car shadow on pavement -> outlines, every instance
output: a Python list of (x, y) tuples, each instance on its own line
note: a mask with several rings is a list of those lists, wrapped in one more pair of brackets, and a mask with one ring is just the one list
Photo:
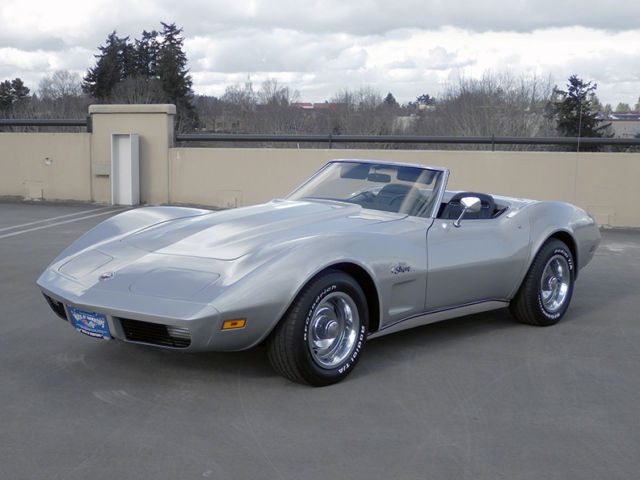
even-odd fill
[[(186, 379), (227, 382), (235, 379), (253, 380), (262, 379), (282, 379), (271, 367), (267, 357), (267, 349), (262, 345), (241, 352), (186, 352), (156, 348), (150, 346), (119, 343), (105, 348), (92, 350), (91, 356), (99, 363), (109, 364), (109, 374), (120, 375), (124, 372), (129, 376), (145, 378)], [(449, 348), (460, 342), (468, 341), (472, 337), (494, 336), (500, 331), (513, 328), (536, 328), (516, 324), (506, 309), (457, 318), (411, 329), (368, 341), (362, 360), (349, 378), (367, 376), (385, 368), (386, 364), (396, 364), (407, 360), (407, 352), (423, 351), (428, 352), (439, 345)]]
[[(349, 378), (361, 378), (381, 373), (400, 364), (418, 361), (429, 362), (443, 352), (448, 356), (464, 355), (469, 348), (492, 349), (506, 355), (519, 355), (517, 344), (539, 336), (536, 330), (540, 333), (547, 329), (518, 323), (511, 315), (507, 308), (442, 321), (406, 330), (368, 341), (362, 359)], [(164, 349), (143, 345), (118, 343), (111, 346), (116, 349), (117, 353), (111, 348), (97, 349), (92, 352), (93, 357), (104, 357), (104, 361), (110, 365), (110, 371), (117, 375), (119, 371), (137, 371), (138, 375), (158, 377), (159, 371), (167, 378), (189, 378), (208, 381), (218, 380), (223, 383), (240, 380), (274, 379), (285, 381), (270, 367), (264, 343), (247, 351), (233, 352), (188, 352)], [(627, 289), (611, 288), (611, 292), (592, 292), (598, 284), (586, 279), (574, 296), (574, 301), (567, 314), (558, 325), (549, 328), (556, 329), (582, 321), (584, 316), (598, 316), (606, 311), (611, 305), (632, 294)]]

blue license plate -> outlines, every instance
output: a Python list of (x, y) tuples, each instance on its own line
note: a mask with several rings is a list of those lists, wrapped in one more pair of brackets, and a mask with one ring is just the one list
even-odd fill
[(78, 310), (74, 308), (70, 307), (68, 309), (72, 319), (73, 324), (78, 331), (86, 335), (97, 338), (111, 339), (105, 315)]

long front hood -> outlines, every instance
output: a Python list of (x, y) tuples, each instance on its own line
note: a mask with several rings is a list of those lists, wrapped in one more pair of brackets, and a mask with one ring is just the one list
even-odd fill
[[(97, 302), (98, 296), (116, 292), (128, 296), (141, 296), (190, 301), (205, 301), (214, 297), (217, 290), (235, 281), (286, 247), (287, 242), (359, 230), (370, 224), (401, 219), (399, 215), (362, 209), (358, 206), (331, 202), (307, 202), (273, 201), (266, 204), (169, 220), (146, 227), (127, 236), (100, 243), (95, 247), (85, 248), (70, 256), (56, 259), (37, 281), (40, 286), (63, 297), (70, 293), (77, 302), (88, 294)], [(247, 261), (229, 262), (246, 257)]]
[(125, 244), (145, 251), (168, 255), (191, 256), (222, 260), (233, 260), (270, 245), (307, 236), (336, 232), (354, 228), (356, 223), (374, 223), (398, 219), (397, 215), (383, 213), (377, 214), (364, 214), (360, 206), (327, 202), (273, 201), (266, 204), (212, 213), (207, 215), (179, 219), (156, 225), (135, 233), (122, 240)]

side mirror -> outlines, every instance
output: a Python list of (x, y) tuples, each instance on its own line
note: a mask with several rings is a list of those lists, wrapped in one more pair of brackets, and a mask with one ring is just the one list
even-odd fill
[(460, 227), (460, 223), (462, 219), (466, 213), (478, 213), (481, 209), (481, 200), (477, 197), (471, 197), (463, 197), (460, 201), (462, 207), (462, 211), (460, 215), (452, 224), (456, 227)]

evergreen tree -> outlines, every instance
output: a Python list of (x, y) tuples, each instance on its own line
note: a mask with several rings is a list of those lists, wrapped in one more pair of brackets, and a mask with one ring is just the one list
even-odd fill
[(20, 78), (16, 78), (11, 81), (11, 89), (15, 103), (19, 102), (28, 98), (30, 92), (29, 88), (26, 87), (23, 82)]
[(399, 105), (395, 98), (391, 92), (389, 92), (383, 101), (383, 105), (389, 107), (399, 107)]
[(26, 101), (29, 97), (30, 90), (24, 84), (20, 78), (16, 78), (12, 80), (6, 80), (0, 83), (0, 110), (4, 116), (17, 104)]
[(175, 23), (169, 24), (161, 22), (163, 29), (161, 33), (162, 41), (159, 47), (155, 74), (160, 79), (162, 87), (168, 101), (175, 104), (178, 110), (178, 130), (185, 129), (186, 125), (195, 126), (196, 122), (196, 116), (192, 103), (193, 95), (191, 78), (186, 67), (187, 57), (183, 50), (182, 28), (178, 28)]
[(191, 78), (187, 68), (187, 58), (183, 48), (184, 40), (182, 36), (183, 29), (173, 24), (162, 23), (162, 31), (143, 31), (140, 39), (136, 39), (133, 44), (129, 41), (129, 37), (119, 38), (114, 30), (108, 37), (104, 46), (100, 46), (96, 64), (85, 76), (82, 87), (84, 92), (101, 102), (163, 102), (176, 104), (178, 116), (178, 131), (194, 128), (197, 122), (195, 110), (192, 104), (193, 95)]
[(563, 136), (574, 137), (600, 137), (604, 136), (610, 124), (602, 125), (592, 104), (597, 84), (592, 84), (592, 82), (585, 82), (576, 75), (572, 75), (568, 80), (567, 86), (567, 90), (561, 90), (555, 87), (554, 92), (559, 98), (553, 105), (554, 114), (555, 114), (558, 133)]
[(589, 96), (589, 100), (591, 101), (591, 107), (594, 112), (602, 112), (604, 109), (604, 107), (595, 93), (592, 92)]
[(177, 28), (175, 24), (168, 24), (162, 23), (163, 29), (161, 33), (162, 41), (159, 48), (157, 61), (156, 74), (160, 79), (164, 90), (169, 100), (175, 104), (179, 104), (189, 100), (193, 95), (191, 88), (192, 82), (191, 78), (186, 67), (187, 61), (186, 55), (183, 50), (183, 45), (182, 28)]
[(136, 39), (134, 44), (135, 64), (135, 70), (138, 75), (149, 78), (152, 78), (156, 76), (156, 72), (160, 46), (158, 40), (159, 33), (155, 30), (148, 32), (146, 30), (142, 32), (142, 39)]
[(0, 85), (0, 109), (3, 113), (10, 109), (13, 103), (13, 97), (11, 85), (11, 81), (5, 79)]
[(96, 66), (90, 69), (85, 76), (82, 86), (83, 91), (93, 97), (101, 101), (107, 101), (116, 85), (129, 74), (133, 73), (133, 66), (134, 60), (132, 47), (128, 42), (128, 37), (122, 38), (118, 37), (114, 30), (108, 37), (105, 46), (99, 46), (100, 54), (96, 55), (97, 61)]
[(615, 110), (615, 112), (620, 113), (628, 113), (631, 111), (630, 107), (628, 103), (625, 103), (619, 102)]

